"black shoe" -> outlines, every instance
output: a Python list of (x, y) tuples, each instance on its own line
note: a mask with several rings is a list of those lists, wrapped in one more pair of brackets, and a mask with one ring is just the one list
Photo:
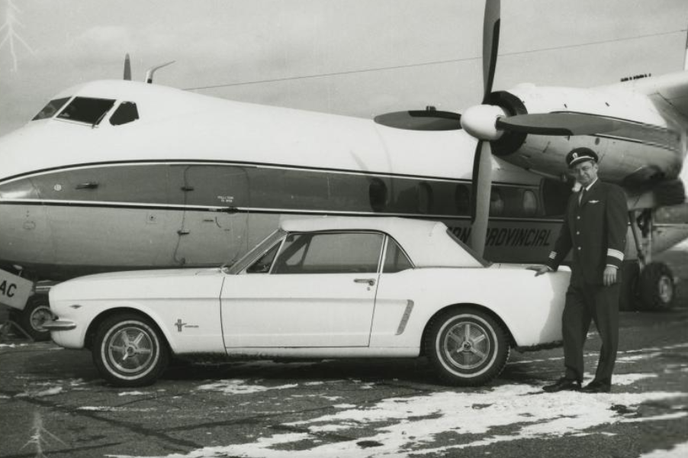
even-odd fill
[(547, 392), (572, 391), (577, 391), (581, 389), (581, 385), (579, 381), (566, 378), (560, 378), (558, 381), (552, 384), (543, 386), (543, 390)]
[(587, 393), (609, 393), (611, 390), (611, 385), (609, 384), (597, 381), (593, 381), (584, 387), (583, 387), (581, 391)]

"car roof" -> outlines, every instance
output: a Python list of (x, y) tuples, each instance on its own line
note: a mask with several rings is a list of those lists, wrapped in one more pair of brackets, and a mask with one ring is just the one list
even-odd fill
[(416, 267), (484, 267), (487, 263), (472, 253), (470, 249), (449, 234), (447, 226), (443, 222), (433, 221), (428, 221), (391, 217), (360, 217), (319, 216), (315, 217), (283, 217), (280, 221), (280, 228), (288, 232), (319, 232), (324, 231), (351, 230), (374, 231), (386, 233), (395, 239), (407, 253)]

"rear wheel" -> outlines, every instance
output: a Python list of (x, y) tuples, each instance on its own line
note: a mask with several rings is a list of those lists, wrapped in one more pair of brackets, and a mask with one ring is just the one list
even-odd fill
[(471, 386), (487, 383), (501, 373), (508, 359), (510, 351), (505, 330), (496, 320), (484, 312), (468, 308), (449, 310), (433, 320), (427, 333), (426, 348), (431, 362), (440, 378), (450, 385)]
[(92, 352), (94, 363), (101, 374), (105, 379), (116, 386), (131, 387), (148, 385), (153, 383), (164, 371), (169, 361), (169, 352), (163, 336), (157, 328), (151, 321), (136, 314), (125, 313), (113, 316), (105, 320), (99, 327), (96, 335)]

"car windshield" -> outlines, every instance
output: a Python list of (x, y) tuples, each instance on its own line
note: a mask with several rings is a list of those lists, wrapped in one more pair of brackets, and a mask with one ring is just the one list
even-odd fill
[(476, 253), (473, 249), (464, 243), (449, 229), (447, 229), (447, 233), (452, 240), (459, 245), (469, 254), (474, 258), (484, 267), (489, 267), (492, 263), (486, 260), (481, 256)]
[(278, 229), (267, 237), (260, 243), (236, 262), (229, 268), (228, 273), (234, 275), (239, 273), (249, 266), (253, 260), (268, 250), (279, 240), (285, 236), (286, 232), (281, 229)]

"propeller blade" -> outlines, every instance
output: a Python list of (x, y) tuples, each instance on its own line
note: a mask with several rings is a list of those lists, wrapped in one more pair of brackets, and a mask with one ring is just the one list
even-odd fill
[(486, 0), (483, 30), (483, 54), (482, 58), (483, 66), (483, 77), (484, 87), (483, 104), (487, 103), (487, 99), (491, 92), (496, 69), (500, 30), (500, 0)]
[(619, 122), (611, 119), (589, 114), (566, 112), (552, 112), (554, 113), (528, 114), (499, 118), (496, 122), (496, 127), (500, 129), (529, 134), (559, 136), (588, 135), (613, 131), (621, 127)]
[(130, 57), (128, 53), (125, 56), (124, 66), (123, 79), (128, 81), (131, 80), (131, 70)]
[(432, 110), (413, 110), (411, 111), (393, 112), (376, 116), (374, 120), (376, 123), (390, 127), (409, 130), (426, 131), (436, 131), (457, 130), (461, 129), (460, 119), (461, 115), (451, 112)]
[(471, 208), (471, 218), (472, 226), (469, 241), (469, 246), (478, 254), (482, 256), (484, 252), (488, 221), (492, 183), (492, 155), (490, 142), (486, 141), (479, 141), (476, 147), (474, 162), (472, 181)]

